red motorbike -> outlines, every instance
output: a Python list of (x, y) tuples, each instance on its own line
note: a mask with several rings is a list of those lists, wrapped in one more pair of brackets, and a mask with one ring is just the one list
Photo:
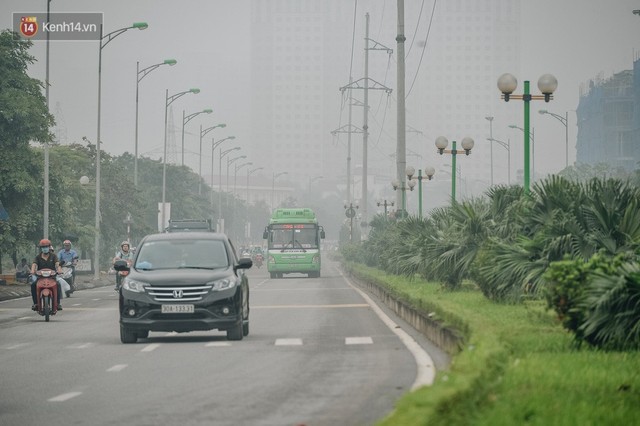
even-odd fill
[(50, 269), (43, 269), (36, 272), (37, 278), (36, 288), (37, 308), (38, 314), (45, 317), (45, 321), (49, 323), (50, 316), (56, 314), (58, 310), (58, 306), (57, 283), (55, 278), (56, 272)]

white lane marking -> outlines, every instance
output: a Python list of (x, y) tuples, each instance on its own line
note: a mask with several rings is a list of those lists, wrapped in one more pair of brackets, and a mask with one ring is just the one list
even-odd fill
[(48, 399), (48, 401), (53, 402), (63, 402), (78, 396), (82, 394), (82, 392), (71, 392), (63, 394), (62, 394), (52, 398)]
[(71, 348), (80, 349), (86, 349), (95, 346), (95, 343), (90, 342), (82, 344), (68, 346)]
[(296, 338), (282, 338), (280, 339), (276, 339), (275, 344), (277, 346), (295, 346), (302, 345), (302, 339)]
[(206, 344), (205, 347), (227, 347), (231, 346), (231, 343), (229, 342), (210, 342)]
[(93, 301), (99, 301), (102, 299), (98, 298), (94, 298), (94, 299), (91, 300)]
[(22, 317), (18, 318), (18, 320), (26, 320), (31, 318), (33, 317)]
[(8, 347), (6, 348), (10, 350), (13, 349), (17, 349), (21, 347), (29, 345), (29, 343), (21, 343), (17, 344)]
[(436, 372), (433, 361), (427, 352), (407, 333), (403, 330), (385, 314), (379, 306), (364, 292), (352, 284), (348, 278), (337, 268), (336, 268), (343, 279), (363, 297), (379, 317), (388, 327), (391, 331), (397, 335), (414, 357), (417, 367), (417, 373), (416, 378), (410, 390), (414, 390), (425, 385), (432, 385), (435, 379)]
[(161, 345), (156, 343), (157, 344), (150, 344), (145, 347), (140, 351), (142, 352), (149, 352), (154, 350), (158, 348)]
[(121, 371), (126, 368), (127, 368), (128, 365), (126, 364), (117, 364), (119, 365), (115, 365), (106, 370), (108, 372), (117, 372)]
[(80, 306), (83, 304), (81, 303), (76, 303), (72, 304), (72, 306)]
[(373, 344), (373, 341), (371, 337), (346, 337), (345, 340), (345, 344), (348, 345)]

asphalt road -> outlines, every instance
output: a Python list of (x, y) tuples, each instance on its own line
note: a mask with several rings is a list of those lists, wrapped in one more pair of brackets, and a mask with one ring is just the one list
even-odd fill
[(227, 342), (224, 332), (154, 333), (135, 344), (120, 344), (116, 294), (110, 286), (81, 290), (63, 301), (64, 309), (48, 322), (30, 310), (28, 298), (0, 302), (0, 425), (46, 424), (139, 425), (177, 424), (195, 425), (371, 425), (393, 410), (395, 401), (419, 382), (432, 375), (435, 364), (418, 353), (428, 345), (417, 336), (407, 338), (419, 347), (409, 351), (402, 334), (407, 325), (383, 322), (370, 300), (341, 275), (335, 264), (324, 262), (322, 278), (309, 279), (301, 275), (269, 280), (266, 268), (249, 270), (251, 294), (250, 334), (243, 341)]

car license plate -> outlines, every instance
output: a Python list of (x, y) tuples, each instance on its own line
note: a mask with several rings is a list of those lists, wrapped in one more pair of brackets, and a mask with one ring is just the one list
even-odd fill
[(161, 313), (194, 313), (194, 304), (162, 304), (161, 307)]

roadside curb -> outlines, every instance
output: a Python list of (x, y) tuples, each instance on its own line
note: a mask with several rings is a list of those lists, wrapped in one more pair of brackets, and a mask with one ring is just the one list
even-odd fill
[[(30, 284), (18, 283), (16, 284), (9, 284), (0, 286), (0, 301), (10, 300), (25, 297), (30, 297), (31, 295)], [(115, 286), (115, 278), (112, 276), (103, 276), (96, 280), (93, 277), (77, 276), (76, 289), (79, 290), (89, 289), (108, 286)]]

